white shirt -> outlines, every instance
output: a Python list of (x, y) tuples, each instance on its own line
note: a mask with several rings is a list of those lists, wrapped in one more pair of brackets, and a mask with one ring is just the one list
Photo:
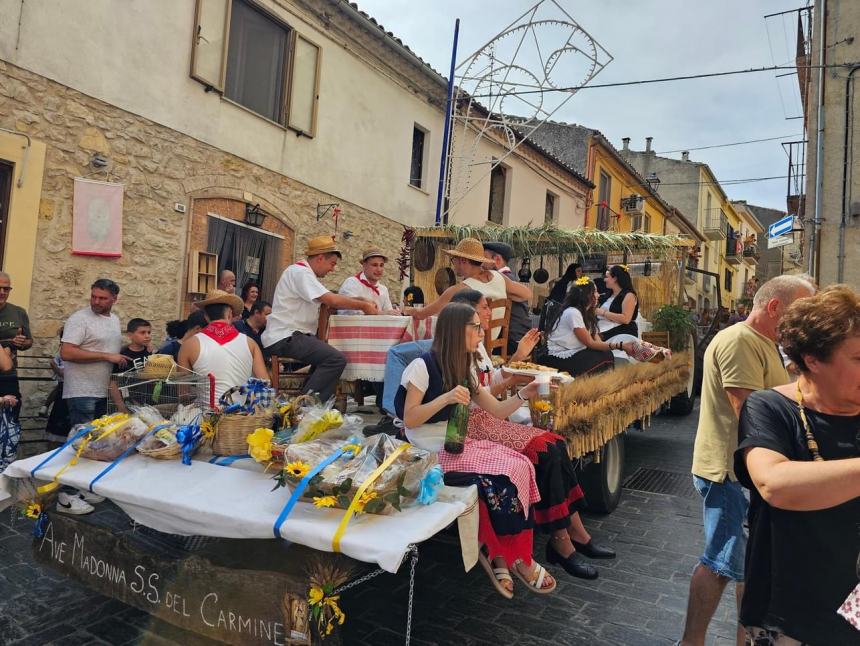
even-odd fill
[[(476, 278), (468, 278), (463, 280), (463, 284), (482, 293), (489, 300), (507, 299), (507, 285), (504, 276), (497, 271), (490, 271), (491, 276), (491, 280), (485, 283)], [(505, 314), (505, 307), (497, 308), (492, 309), (492, 319), (497, 320), (503, 318)], [(491, 329), (491, 339), (497, 339), (501, 332), (501, 327), (495, 327)]]
[[(377, 282), (375, 286), (379, 293), (378, 294), (370, 287), (362, 283), (361, 280), (369, 281), (362, 271), (358, 276), (350, 276), (343, 282), (338, 292), (341, 295), (369, 300), (375, 303), (379, 309), (380, 313), (393, 309), (388, 289), (383, 283)], [(359, 315), (364, 313), (360, 310), (340, 310), (341, 314)]]
[[(447, 420), (433, 423), (426, 423), (414, 428), (403, 428), (409, 442), (418, 447), (429, 451), (438, 452), (442, 450), (444, 443), (447, 425)], [(401, 376), (401, 385), (408, 390), (409, 383), (413, 385), (422, 393), (426, 393), (429, 387), (429, 375), (426, 364), (423, 359), (417, 358), (408, 365)]]
[[(78, 346), (84, 350), (109, 353), (119, 353), (122, 346), (122, 336), (119, 318), (113, 312), (106, 316), (94, 313), (91, 308), (87, 307), (71, 314), (65, 324), (62, 342)], [(106, 397), (113, 367), (112, 363), (108, 361), (82, 362), (66, 361), (64, 365), (64, 379), (63, 398), (92, 397), (102, 398)]]
[[(602, 333), (611, 329), (619, 325), (618, 323), (609, 320), (603, 317), (598, 316), (598, 332)], [(615, 300), (615, 296), (613, 293), (600, 307), (608, 312), (610, 307)]]
[(561, 358), (567, 358), (588, 347), (576, 337), (574, 330), (578, 328), (587, 329), (581, 312), (575, 307), (568, 307), (563, 313), (554, 329), (550, 333), (547, 342), (547, 350), (549, 354)]
[(201, 332), (195, 335), (199, 344), (199, 354), (192, 367), (193, 372), (205, 375), (212, 374), (215, 382), (215, 402), (219, 401), (224, 392), (233, 387), (245, 384), (252, 375), (253, 359), (249, 344), (249, 338), (244, 334), (240, 333), (233, 339), (222, 345), (205, 334)]
[(262, 335), (263, 346), (268, 347), (283, 339), (290, 337), (295, 331), (315, 335), (317, 331), (320, 305), (318, 299), (329, 291), (319, 280), (309, 266), (303, 261), (286, 267), (279, 280), (274, 295), (271, 314), (269, 314), (266, 328)]

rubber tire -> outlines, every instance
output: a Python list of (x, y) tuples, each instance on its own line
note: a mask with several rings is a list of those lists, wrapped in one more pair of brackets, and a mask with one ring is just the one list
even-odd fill
[(589, 511), (600, 513), (611, 513), (618, 505), (622, 496), (625, 452), (624, 433), (616, 435), (605, 444), (600, 450), (600, 462), (592, 462), (580, 471), (580, 484), (584, 491)]
[(693, 411), (697, 394), (696, 385), (697, 377), (701, 377), (701, 372), (699, 368), (700, 363), (693, 352), (693, 366), (691, 366), (690, 378), (689, 378), (686, 391), (672, 397), (669, 403), (669, 413), (676, 416), (687, 416)]

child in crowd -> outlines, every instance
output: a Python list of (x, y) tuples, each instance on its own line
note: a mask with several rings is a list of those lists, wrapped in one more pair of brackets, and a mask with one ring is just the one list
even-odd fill
[[(151, 339), (152, 335), (152, 328), (150, 322), (141, 318), (133, 318), (127, 323), (126, 332), (129, 343), (121, 348), (120, 353), (129, 359), (125, 367), (115, 365), (113, 370), (114, 374), (121, 373), (129, 370), (140, 369), (144, 367), (146, 360), (152, 353)], [(119, 389), (116, 379), (112, 377), (109, 389), (111, 398), (118, 411), (123, 412), (128, 412), (124, 399)], [(149, 390), (139, 392), (134, 395), (144, 395), (136, 399), (149, 399)], [(142, 400), (140, 403), (149, 403)]]

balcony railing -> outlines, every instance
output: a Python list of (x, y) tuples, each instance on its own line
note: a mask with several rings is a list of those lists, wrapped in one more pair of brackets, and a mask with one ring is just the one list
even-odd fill
[(743, 256), (744, 260), (751, 264), (758, 264), (759, 256), (758, 248), (756, 244), (745, 245), (743, 252)]
[(722, 209), (717, 208), (713, 208), (705, 212), (705, 219), (703, 229), (703, 233), (705, 237), (711, 240), (725, 240), (728, 234), (728, 219)]

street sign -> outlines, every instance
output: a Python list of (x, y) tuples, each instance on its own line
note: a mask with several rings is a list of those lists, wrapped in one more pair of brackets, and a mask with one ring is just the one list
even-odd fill
[(768, 228), (768, 238), (774, 238), (785, 235), (791, 232), (793, 225), (794, 216), (790, 214), (773, 223)]
[(768, 237), (768, 249), (772, 249), (788, 245), (794, 243), (793, 236), (789, 235), (781, 235), (783, 236)]

